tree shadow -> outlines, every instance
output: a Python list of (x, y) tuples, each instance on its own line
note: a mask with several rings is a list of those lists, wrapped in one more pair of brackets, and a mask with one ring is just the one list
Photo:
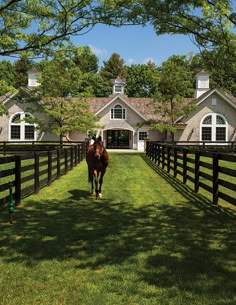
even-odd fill
[[(236, 215), (222, 208), (213, 209), (207, 199), (190, 191), (188, 187), (180, 183), (158, 169), (153, 169), (187, 199), (186, 204), (169, 205), (164, 199), (148, 200), (145, 204), (138, 206), (129, 201), (121, 201), (108, 197), (98, 201), (86, 191), (81, 189), (69, 189), (70, 197), (63, 200), (59, 199), (40, 201), (36, 197), (27, 200), (23, 208), (16, 209), (16, 220), (13, 226), (4, 228), (0, 240), (0, 256), (8, 263), (20, 262), (30, 267), (35, 265), (44, 260), (67, 260), (74, 259), (74, 269), (90, 269), (94, 270), (107, 266), (120, 266), (128, 264), (132, 271), (126, 270), (128, 272), (135, 272), (140, 280), (148, 284), (160, 287), (169, 288), (175, 285), (186, 291), (193, 291), (197, 293), (212, 293), (218, 291), (220, 296), (232, 292), (235, 285), (236, 274), (235, 269), (235, 262), (236, 244), (235, 240), (236, 228)], [(209, 282), (204, 289), (205, 282)], [(214, 279), (212, 285), (210, 279)]]
[(213, 205), (211, 200), (210, 200), (202, 194), (194, 192), (195, 191), (181, 181), (179, 179), (175, 178), (156, 164), (144, 155), (142, 155), (143, 160), (162, 178), (164, 179), (175, 189), (191, 202), (191, 199), (200, 208), (204, 210), (214, 214), (223, 216), (227, 214), (230, 218), (232, 216), (234, 220), (235, 215), (231, 210), (221, 206), (220, 205), (216, 206)]

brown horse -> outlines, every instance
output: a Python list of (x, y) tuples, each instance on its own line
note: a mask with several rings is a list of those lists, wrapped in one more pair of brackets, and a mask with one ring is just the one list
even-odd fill
[(102, 196), (102, 192), (101, 192), (104, 174), (105, 174), (107, 166), (108, 166), (108, 159), (109, 161), (108, 153), (105, 148), (102, 142), (98, 140), (96, 140), (94, 144), (90, 145), (89, 145), (86, 156), (86, 160), (88, 167), (88, 178), (90, 183), (91, 181), (91, 193), (94, 193), (94, 185), (95, 183), (95, 187), (96, 199), (100, 199)]

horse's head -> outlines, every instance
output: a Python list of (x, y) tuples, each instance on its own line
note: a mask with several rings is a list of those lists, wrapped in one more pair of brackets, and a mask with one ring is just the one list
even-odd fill
[(95, 155), (94, 155), (97, 160), (100, 160), (102, 155), (103, 155), (104, 150), (104, 146), (100, 143), (99, 142), (95, 142), (94, 145), (94, 147)]

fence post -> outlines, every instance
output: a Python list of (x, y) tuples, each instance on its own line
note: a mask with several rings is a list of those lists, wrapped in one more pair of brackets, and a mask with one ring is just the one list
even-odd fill
[(187, 180), (187, 150), (185, 149), (183, 149), (183, 183), (185, 184)]
[(19, 155), (15, 156), (15, 204), (18, 205), (20, 204), (21, 200), (21, 157), (22, 156)]
[(169, 174), (170, 170), (170, 154), (171, 148), (169, 145), (167, 148), (167, 171)]
[(75, 167), (78, 163), (78, 159), (77, 150), (77, 145), (75, 145), (74, 147), (73, 145), (74, 153), (74, 161)]
[(57, 150), (57, 177), (58, 179), (61, 175), (61, 170), (60, 161), (61, 153), (60, 148), (57, 148), (56, 152)]
[(65, 175), (68, 171), (68, 151), (66, 147), (64, 150), (64, 161)]
[(158, 166), (160, 166), (161, 152), (161, 146), (162, 145), (158, 144)]
[(78, 159), (78, 163), (82, 162), (81, 161), (81, 146), (82, 145), (78, 144), (77, 151)]
[(150, 143), (148, 140), (146, 143), (146, 156), (149, 157), (149, 153)]
[(217, 206), (218, 205), (218, 201), (219, 185), (218, 179), (219, 173), (219, 154), (217, 153), (213, 153), (213, 205)]
[(153, 162), (154, 158), (154, 154), (155, 144), (153, 143), (151, 143), (150, 149), (151, 147), (150, 153), (150, 157)]
[(39, 154), (35, 152), (34, 155), (34, 192), (36, 195), (39, 191)]
[(50, 185), (52, 180), (52, 151), (48, 151), (48, 180), (47, 184)]
[(3, 145), (3, 153), (5, 157), (6, 154), (6, 142), (4, 140)]
[(155, 165), (157, 162), (157, 158), (158, 148), (158, 144), (155, 144), (154, 158)]
[(195, 151), (195, 172), (194, 187), (194, 191), (197, 193), (199, 189), (199, 185), (200, 169), (200, 151)]
[(164, 169), (165, 163), (165, 147), (166, 146), (162, 145), (162, 169)]
[(73, 148), (71, 145), (70, 150), (70, 169), (73, 169), (73, 164), (74, 166), (73, 161)]
[(177, 174), (177, 153), (178, 149), (175, 145), (174, 150), (174, 178), (176, 178)]

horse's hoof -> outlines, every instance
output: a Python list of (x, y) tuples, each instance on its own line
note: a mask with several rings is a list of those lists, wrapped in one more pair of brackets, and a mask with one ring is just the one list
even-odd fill
[(97, 193), (99, 194), (96, 194), (96, 199), (101, 199), (102, 198), (102, 194), (101, 193)]

